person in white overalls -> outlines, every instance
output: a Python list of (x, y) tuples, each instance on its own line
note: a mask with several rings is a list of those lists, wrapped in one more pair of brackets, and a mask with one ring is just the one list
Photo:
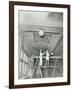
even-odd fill
[(49, 64), (49, 55), (50, 57), (48, 50), (46, 50), (46, 60), (48, 66)]
[(43, 60), (42, 56), (46, 53), (45, 52), (43, 53), (41, 48), (40, 53), (40, 60), (39, 65), (42, 65), (42, 58)]

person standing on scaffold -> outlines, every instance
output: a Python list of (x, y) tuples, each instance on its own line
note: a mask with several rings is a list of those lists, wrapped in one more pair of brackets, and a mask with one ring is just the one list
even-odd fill
[(49, 56), (49, 52), (50, 51), (46, 50), (46, 64), (49, 65), (49, 58), (50, 54)]
[(40, 51), (40, 60), (39, 65), (43, 65), (42, 64), (43, 57), (42, 57), (45, 53), (44, 51), (44, 54), (42, 48)]

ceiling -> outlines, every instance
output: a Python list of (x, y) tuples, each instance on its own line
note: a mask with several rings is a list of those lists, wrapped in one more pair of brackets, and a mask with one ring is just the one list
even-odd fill
[[(19, 11), (19, 34), (18, 32), (19, 36), (20, 41), (21, 39), (22, 44), (22, 48), (27, 55), (28, 56), (37, 55), (35, 56), (39, 55), (40, 48), (41, 49), (45, 50), (44, 51), (48, 49), (50, 53), (52, 52), (55, 54), (53, 55), (60, 56), (61, 56), (63, 52), (63, 15), (62, 13), (52, 12), (41, 12), (25, 11)], [(39, 36), (39, 30), (43, 30), (44, 31), (44, 35), (43, 37)]]

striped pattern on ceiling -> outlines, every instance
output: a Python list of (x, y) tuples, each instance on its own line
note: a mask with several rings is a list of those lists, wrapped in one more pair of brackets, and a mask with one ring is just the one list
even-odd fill
[(59, 43), (62, 38), (62, 34), (58, 34), (50, 33), (45, 32), (45, 33), (44, 37), (40, 37), (38, 33), (39, 32), (30, 32), (26, 31), (28, 32), (25, 31), (23, 35), (23, 43), (22, 41), (23, 45), (23, 49), (25, 53), (26, 52), (28, 56), (37, 55), (35, 56), (39, 55), (40, 48), (41, 49), (47, 50), (48, 48), (49, 52), (54, 52), (56, 47), (57, 47)]

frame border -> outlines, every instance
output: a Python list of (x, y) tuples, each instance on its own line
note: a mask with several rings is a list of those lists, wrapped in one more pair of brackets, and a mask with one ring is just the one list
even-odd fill
[[(9, 87), (10, 89), (15, 88), (23, 88), (38, 87), (53, 86), (69, 85), (70, 85), (70, 5), (64, 4), (58, 4), (44, 3), (29, 2), (25, 2), (13, 1), (9, 1)], [(68, 64), (67, 72), (68, 70), (67, 77), (67, 82), (63, 82), (53, 83), (49, 83), (35, 84), (28, 84), (22, 85), (24, 84), (20, 85), (14, 85), (14, 5), (18, 5), (33, 6), (48, 7), (52, 7), (63, 8), (67, 8), (68, 10), (68, 15), (67, 13), (68, 17), (67, 15), (68, 25), (67, 23), (68, 26), (67, 31), (68, 35), (67, 33), (68, 37), (67, 40), (68, 48), (67, 46), (68, 52), (67, 55), (68, 53), (68, 57), (67, 60), (68, 58), (67, 62), (68, 63), (67, 66)]]

